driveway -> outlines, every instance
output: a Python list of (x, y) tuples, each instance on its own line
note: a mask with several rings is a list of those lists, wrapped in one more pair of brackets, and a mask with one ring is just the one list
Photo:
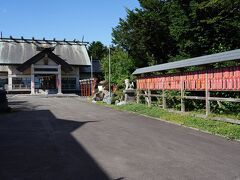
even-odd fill
[(14, 112), (7, 114), (0, 114), (0, 180), (60, 180), (105, 179), (126, 180), (130, 179), (143, 180), (153, 179), (159, 180), (163, 179), (200, 180), (240, 180), (240, 143), (236, 141), (229, 141), (223, 138), (149, 118), (125, 112), (118, 111), (105, 107), (85, 102), (80, 98), (77, 97), (61, 98), (52, 97), (50, 98), (25, 96), (12, 96), (9, 100), (9, 104), (14, 108)]

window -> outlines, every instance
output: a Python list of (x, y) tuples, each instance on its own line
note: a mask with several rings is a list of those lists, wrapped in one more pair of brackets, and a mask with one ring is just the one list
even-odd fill
[(7, 89), (7, 87), (6, 87), (8, 83), (8, 78), (6, 77), (0, 77), (0, 89)]
[(29, 77), (13, 77), (12, 80), (13, 89), (30, 89), (31, 87), (31, 78)]

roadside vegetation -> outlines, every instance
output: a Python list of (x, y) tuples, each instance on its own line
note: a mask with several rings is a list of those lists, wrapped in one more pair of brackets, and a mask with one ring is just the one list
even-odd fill
[[(138, 68), (181, 60), (188, 58), (232, 50), (240, 48), (239, 38), (240, 40), (240, 5), (239, 0), (200, 0), (202, 1), (190, 0), (186, 1), (180, 0), (139, 0), (139, 7), (132, 9), (126, 9), (127, 15), (120, 18), (118, 23), (112, 30), (112, 44), (110, 48), (111, 58), (111, 82), (116, 88), (113, 99), (113, 103), (117, 100), (123, 100), (124, 79), (128, 78), (130, 81), (134, 81), (133, 71)], [(181, 122), (174, 120), (180, 124), (187, 125), (201, 129), (194, 117), (184, 117), (182, 121), (179, 114), (174, 114), (166, 112), (156, 107), (149, 109), (140, 105), (129, 105), (116, 108), (129, 108), (129, 110), (144, 114), (149, 113), (155, 116), (165, 119), (170, 121), (170, 117), (181, 120)], [(212, 116), (220, 116), (240, 119), (240, 103), (226, 102), (211, 102), (211, 108)], [(105, 46), (100, 42), (92, 42), (89, 47), (89, 54), (95, 58), (101, 59), (101, 63), (104, 79), (108, 81), (109, 67), (109, 47)], [(237, 133), (239, 139), (239, 131), (234, 132), (223, 129), (228, 129), (228, 125), (232, 127), (238, 127), (240, 126), (219, 122), (211, 122), (204, 120), (202, 129), (217, 134), (225, 135), (230, 138), (238, 137), (230, 134)], [(205, 106), (204, 101), (196, 100), (185, 100), (186, 110), (195, 113), (201, 113)], [(171, 91), (167, 91), (167, 107), (178, 110), (180, 109), (179, 92)], [(227, 92), (211, 92), (211, 96), (215, 97), (234, 98), (240, 98), (240, 92)], [(218, 63), (207, 68), (214, 68), (239, 65), (239, 62)], [(204, 96), (205, 92), (197, 91), (186, 94), (190, 96)], [(181, 70), (188, 71), (201, 70), (202, 67), (189, 67)], [(161, 104), (161, 100), (157, 99), (156, 102)], [(159, 75), (157, 73), (146, 75)], [(176, 72), (173, 70), (165, 73)], [(211, 130), (206, 130), (208, 125)]]
[(107, 105), (110, 107), (118, 110), (122, 110), (132, 112), (139, 114), (161, 119), (167, 121), (188, 127), (190, 127), (198, 129), (202, 131), (205, 131), (212, 134), (220, 135), (232, 140), (232, 139), (236, 139), (240, 140), (240, 125), (233, 124), (219, 121), (215, 121), (208, 119), (196, 117), (195, 118), (193, 113), (192, 115), (186, 114), (181, 114), (161, 109), (158, 107), (152, 106), (154, 107), (148, 107), (144, 104), (140, 104), (132, 103), (133, 104), (129, 104), (121, 106)]

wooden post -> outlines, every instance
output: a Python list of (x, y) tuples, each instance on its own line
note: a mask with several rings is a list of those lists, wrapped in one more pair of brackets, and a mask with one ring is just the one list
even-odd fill
[(138, 105), (140, 101), (140, 90), (137, 89), (136, 92), (137, 90), (136, 94), (137, 92), (137, 96), (136, 99)]
[(151, 91), (152, 90), (148, 89), (148, 107), (151, 107)]
[(206, 87), (205, 91), (206, 103), (206, 115), (207, 117), (210, 113), (210, 103), (209, 99), (210, 95), (208, 84), (208, 72), (206, 69), (205, 81), (206, 85), (205, 83), (205, 89)]
[(163, 109), (167, 109), (166, 98), (165, 93), (165, 89), (164, 91), (165, 87), (164, 89), (164, 83), (162, 80), (162, 89), (163, 87), (162, 92), (162, 105)]
[(58, 93), (56, 94), (62, 94), (62, 84), (61, 71), (61, 65), (58, 65), (58, 76), (57, 74), (58, 87), (57, 86), (58, 90)]
[(167, 109), (166, 99), (165, 92), (166, 91), (162, 90), (162, 103), (163, 109)]
[(181, 112), (185, 112), (185, 103), (184, 94), (185, 92), (184, 87), (184, 83), (181, 75), (180, 79), (181, 77), (180, 81), (181, 85), (180, 83), (181, 87)]
[(33, 79), (35, 79), (34, 75), (35, 77), (34, 72), (34, 64), (32, 64), (31, 67), (31, 93), (32, 95), (35, 94), (35, 80)]
[(12, 80), (12, 76), (13, 72), (12, 73), (12, 68), (8, 66), (8, 90), (10, 90), (10, 92), (13, 88)]

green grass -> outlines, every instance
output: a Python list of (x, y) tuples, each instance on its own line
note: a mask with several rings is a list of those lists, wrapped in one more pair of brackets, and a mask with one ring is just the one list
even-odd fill
[(113, 108), (115, 109), (128, 111), (133, 112), (140, 114), (162, 119), (168, 121), (183, 125), (185, 126), (194, 128), (214, 134), (220, 135), (225, 137), (229, 139), (240, 139), (240, 125), (217, 121), (207, 119), (196, 117), (189, 115), (176, 113), (167, 111), (162, 109), (158, 107), (147, 107), (146, 105), (133, 103), (134, 104), (129, 104), (121, 106), (117, 106), (109, 105), (108, 106)]

